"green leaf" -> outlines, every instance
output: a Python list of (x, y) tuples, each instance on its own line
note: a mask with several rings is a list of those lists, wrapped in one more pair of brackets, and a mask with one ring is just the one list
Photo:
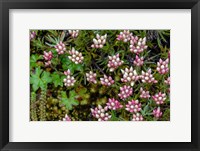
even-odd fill
[(61, 98), (62, 96), (61, 101), (64, 105), (65, 105), (68, 110), (71, 110), (73, 106), (75, 106), (79, 104), (79, 102), (75, 99), (76, 95), (76, 93), (74, 90), (69, 92), (69, 96), (68, 98), (65, 91), (62, 91), (61, 94)]
[(52, 77), (52, 82), (54, 83), (55, 87), (58, 87), (60, 85), (62, 88), (63, 84), (63, 80), (65, 77), (66, 76), (61, 76), (56, 72), (55, 72), (51, 75)]
[(45, 85), (46, 84), (47, 84), (52, 82), (52, 78), (49, 72), (44, 71), (42, 74), (41, 79)]
[(38, 66), (37, 65), (37, 61), (40, 59), (42, 59), (42, 55), (34, 54), (32, 56), (31, 54), (30, 60), (30, 64), (31, 68)]

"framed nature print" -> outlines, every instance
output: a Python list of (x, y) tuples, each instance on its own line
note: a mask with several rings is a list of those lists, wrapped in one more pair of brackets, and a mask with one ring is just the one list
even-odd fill
[(159, 2), (155, 1), (148, 2), (144, 1), (120, 1), (94, 2), (86, 1), (78, 2), (45, 0), (41, 1), (21, 1), (15, 2), (7, 0), (1, 2), (1, 44), (1, 100), (1, 130), (2, 134), (1, 149), (6, 150), (92, 150), (152, 150), (156, 149), (165, 150), (199, 150), (199, 114), (198, 91), (199, 43), (199, 1), (170, 1), (164, 0)]

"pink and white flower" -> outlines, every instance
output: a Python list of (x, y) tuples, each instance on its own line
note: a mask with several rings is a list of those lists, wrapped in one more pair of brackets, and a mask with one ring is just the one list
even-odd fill
[(143, 90), (142, 86), (140, 89), (140, 98), (142, 98), (146, 99), (150, 98), (150, 96), (149, 91), (147, 91)]
[(109, 60), (108, 65), (106, 65), (110, 68), (109, 71), (112, 72), (117, 68), (123, 64), (123, 62), (121, 59), (120, 61), (119, 54), (117, 54), (113, 56), (108, 56)]
[(166, 83), (164, 84), (170, 85), (170, 77), (168, 77), (167, 80), (163, 81)]
[(126, 110), (132, 113), (134, 112), (135, 113), (139, 112), (141, 109), (141, 102), (140, 104), (138, 100), (131, 100), (133, 101), (128, 101), (128, 104), (126, 104)]
[(53, 55), (51, 51), (48, 52), (44, 51), (44, 53), (43, 57), (45, 60), (45, 66), (49, 66), (51, 64), (51, 60), (53, 57)]
[(157, 109), (156, 107), (153, 111), (153, 113), (154, 117), (159, 118), (162, 116), (162, 113), (159, 106)]
[(76, 81), (74, 77), (70, 75), (71, 73), (69, 69), (66, 71), (64, 71), (64, 73), (66, 76), (67, 77), (63, 79), (64, 85), (67, 87), (74, 86), (74, 85)]
[(76, 38), (78, 36), (79, 32), (79, 30), (68, 30), (68, 31), (71, 36), (71, 37)]
[(82, 53), (77, 51), (73, 48), (71, 48), (73, 49), (67, 52), (72, 56), (68, 56), (69, 59), (76, 64), (82, 63), (82, 62), (84, 58), (82, 55)]
[(133, 37), (132, 35), (130, 42), (130, 51), (133, 53), (138, 54), (142, 52), (146, 49), (147, 49), (148, 46), (146, 44), (146, 37), (138, 39), (138, 37)]
[(66, 113), (65, 116), (62, 121), (71, 121), (71, 119)]
[(137, 70), (133, 70), (133, 67), (128, 68), (130, 69), (126, 68), (124, 69), (126, 70), (122, 70), (121, 68), (122, 75), (123, 73), (123, 78), (121, 78), (121, 81), (126, 83), (130, 83), (131, 85), (132, 86), (133, 86), (135, 82), (139, 79), (139, 77), (136, 71)]
[(117, 35), (117, 40), (120, 41), (126, 42), (130, 41), (132, 34), (132, 32), (131, 34), (129, 30), (124, 30), (122, 33), (121, 31), (119, 35)]
[(127, 98), (132, 95), (133, 91), (132, 87), (130, 86), (123, 85), (125, 86), (121, 87), (120, 88), (120, 93), (117, 95), (123, 100)]
[(143, 121), (144, 120), (142, 115), (139, 113), (134, 113), (133, 116), (132, 121)]
[(142, 75), (140, 75), (140, 78), (143, 83), (157, 83), (157, 79), (156, 81), (155, 79), (151, 73), (151, 68), (150, 70), (149, 68), (147, 72), (142, 71)]
[(106, 86), (110, 86), (115, 83), (114, 82), (114, 81), (111, 76), (108, 76), (104, 75), (104, 78), (100, 78), (101, 84)]
[(111, 117), (112, 116), (108, 114), (110, 113), (106, 113), (107, 109), (108, 111), (108, 107), (104, 107), (104, 109), (101, 105), (97, 105), (99, 106), (94, 109), (91, 108), (91, 110), (92, 116), (98, 119), (98, 121), (108, 121)]
[(93, 48), (102, 48), (103, 46), (106, 42), (107, 34), (106, 34), (103, 36), (98, 35), (100, 34), (96, 34), (96, 40), (94, 37), (93, 42), (94, 43), (90, 46)]
[(30, 40), (31, 40), (35, 39), (36, 35), (36, 32), (35, 31), (31, 31), (30, 34)]
[(64, 52), (66, 49), (65, 45), (61, 40), (59, 43), (58, 42), (56, 46), (53, 47), (55, 47), (57, 52), (59, 53), (57, 54), (64, 54)]
[(88, 73), (86, 73), (86, 78), (88, 82), (96, 84), (97, 83), (96, 78), (97, 74), (96, 76), (96, 73), (94, 73), (91, 71)]
[(107, 104), (106, 102), (107, 107), (112, 110), (116, 110), (121, 108), (123, 107), (122, 103), (121, 105), (119, 101), (114, 99), (114, 98), (111, 99), (110, 97)]
[(164, 74), (168, 73), (169, 69), (168, 65), (169, 61), (169, 58), (167, 58), (164, 62), (161, 58), (159, 61), (158, 63), (157, 61), (157, 69), (156, 67), (157, 70), (160, 74)]
[(144, 58), (142, 57), (138, 57), (138, 56), (137, 54), (134, 61), (134, 65), (138, 66), (142, 66), (144, 62)]
[(153, 99), (156, 103), (156, 104), (160, 105), (158, 104), (163, 104), (166, 99), (166, 94), (164, 93), (158, 92), (160, 93), (158, 93), (151, 97), (153, 98)]

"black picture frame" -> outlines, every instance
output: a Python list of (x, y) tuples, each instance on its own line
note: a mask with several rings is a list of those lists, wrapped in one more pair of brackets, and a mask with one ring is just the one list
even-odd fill
[[(88, 0), (19, 0), (0, 0), (0, 62), (0, 118), (0, 147), (2, 151), (18, 151), (35, 150), (39, 151), (48, 150), (72, 150), (76, 151), (81, 150), (130, 150), (150, 151), (152, 150), (171, 151), (200, 151), (200, 101), (199, 103), (200, 93), (198, 93), (200, 82), (199, 78), (200, 72), (200, 51), (200, 28), (200, 4), (199, 0), (94, 0), (96, 1)], [(9, 9), (191, 9), (191, 50), (192, 55), (191, 70), (192, 68), (191, 77), (191, 90), (192, 98), (191, 96), (192, 104), (192, 118), (191, 127), (192, 125), (191, 135), (192, 137), (191, 142), (160, 142), (162, 143), (154, 142), (149, 142), (131, 143), (125, 142), (121, 143), (109, 142), (101, 142), (103, 143), (96, 142), (92, 143), (90, 142), (84, 143), (78, 142), (68, 143), (70, 142), (62, 143), (55, 142), (47, 143), (48, 142), (40, 143), (36, 142), (32, 143), (28, 142), (9, 142)]]

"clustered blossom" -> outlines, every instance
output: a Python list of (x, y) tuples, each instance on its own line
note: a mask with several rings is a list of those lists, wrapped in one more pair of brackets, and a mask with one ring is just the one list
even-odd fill
[(51, 60), (53, 57), (53, 55), (51, 51), (48, 52), (44, 51), (44, 53), (43, 58), (44, 58), (46, 62), (45, 61), (45, 66), (49, 66), (51, 64)]
[(102, 48), (103, 46), (106, 42), (107, 34), (106, 34), (103, 36), (98, 35), (100, 34), (96, 34), (96, 40), (94, 37), (93, 42), (94, 43), (90, 46), (93, 48)]
[(69, 59), (76, 64), (78, 64), (82, 62), (84, 58), (82, 55), (82, 53), (77, 51), (76, 51), (73, 47), (71, 51), (68, 51), (68, 53), (72, 56), (68, 56)]
[(168, 77), (167, 80), (163, 81), (166, 83), (164, 84), (170, 85), (170, 77)]
[(132, 95), (133, 91), (132, 87), (130, 86), (123, 85), (125, 86), (121, 87), (120, 88), (120, 93), (118, 95), (120, 98), (124, 100), (125, 99)]
[(126, 42), (130, 41), (130, 40), (132, 36), (132, 32), (131, 34), (129, 30), (124, 30), (122, 33), (121, 31), (119, 35), (117, 35), (117, 40), (120, 41)]
[(87, 81), (95, 84), (97, 83), (96, 78), (96, 73), (94, 73), (91, 71), (88, 73), (86, 73), (86, 77)]
[(167, 58), (164, 62), (161, 58), (159, 61), (158, 63), (157, 61), (157, 69), (156, 67), (157, 70), (160, 74), (164, 74), (168, 73), (169, 69), (168, 64), (169, 63), (169, 59)]
[(99, 106), (94, 109), (91, 109), (92, 116), (98, 119), (98, 121), (108, 121), (111, 117), (112, 116), (105, 112), (108, 110), (108, 107), (104, 107), (104, 109), (101, 105), (97, 105)]
[(133, 70), (133, 67), (130, 67), (130, 69), (126, 68), (124, 69), (126, 70), (122, 70), (121, 68), (122, 75), (123, 73), (123, 78), (121, 78), (121, 81), (127, 83), (125, 82), (130, 82), (132, 87), (134, 83), (134, 82), (138, 80), (139, 78), (138, 74), (137, 74), (136, 70)]
[(143, 121), (143, 117), (140, 113), (137, 113), (133, 114), (132, 122), (133, 121)]
[(153, 113), (154, 117), (159, 118), (162, 116), (162, 113), (159, 106), (157, 109), (156, 107), (153, 111)]
[(104, 75), (104, 78), (100, 78), (101, 84), (107, 86), (111, 86), (114, 82), (114, 81), (111, 76), (108, 76)]
[(157, 83), (157, 79), (156, 81), (155, 79), (151, 73), (151, 68), (150, 70), (149, 68), (147, 72), (142, 71), (142, 75), (140, 75), (140, 78), (143, 83)]
[(123, 62), (121, 59), (120, 61), (119, 54), (117, 54), (113, 56), (108, 56), (109, 60), (108, 65), (106, 65), (110, 68), (109, 71), (112, 72), (117, 68), (123, 64)]
[(140, 89), (140, 98), (144, 98), (145, 99), (150, 98), (150, 96), (149, 91), (147, 91), (143, 90), (142, 86)]
[(35, 31), (31, 31), (30, 34), (30, 40), (33, 40), (36, 36), (36, 32)]
[(138, 54), (142, 52), (146, 49), (147, 49), (148, 46), (146, 44), (146, 37), (138, 39), (138, 38), (139, 37), (135, 36), (136, 37), (132, 36), (130, 42), (130, 50), (133, 54), (134, 53)]
[(71, 73), (69, 69), (63, 73), (66, 75), (66, 78), (63, 79), (64, 85), (68, 87), (73, 86), (75, 85), (73, 84), (77, 81), (74, 79), (75, 78), (70, 75)]
[(132, 113), (134, 112), (135, 113), (139, 112), (141, 109), (141, 102), (140, 104), (138, 100), (131, 100), (133, 101), (128, 101), (128, 104), (126, 104), (126, 110)]
[(64, 54), (64, 52), (66, 49), (65, 45), (61, 40), (59, 43), (58, 42), (56, 46), (53, 47), (55, 47), (57, 52), (59, 53), (57, 54)]
[(71, 121), (71, 118), (66, 114), (62, 121)]
[(153, 100), (157, 103), (156, 104), (160, 105), (158, 104), (163, 104), (166, 99), (166, 94), (164, 93), (158, 92), (160, 93), (154, 95), (153, 97), (152, 95)]
[(138, 55), (136, 55), (134, 62), (135, 65), (138, 66), (142, 66), (144, 62), (144, 58), (142, 57), (138, 57)]
[(71, 36), (71, 37), (76, 38), (78, 36), (79, 32), (79, 30), (68, 30), (68, 31)]
[(112, 110), (114, 110), (119, 109), (123, 107), (123, 105), (121, 105), (119, 101), (114, 99), (114, 98), (111, 99), (110, 97), (107, 104), (106, 102), (107, 107)]

